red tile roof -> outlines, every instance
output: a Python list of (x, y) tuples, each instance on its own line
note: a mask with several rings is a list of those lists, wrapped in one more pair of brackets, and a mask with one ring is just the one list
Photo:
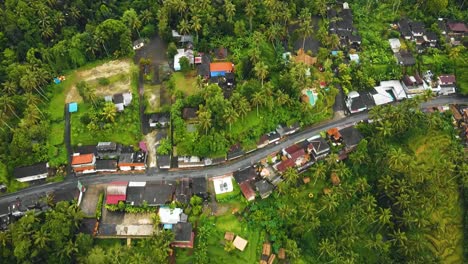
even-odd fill
[(125, 201), (126, 199), (126, 195), (107, 195), (106, 198), (106, 204), (118, 204), (119, 201)]
[(295, 163), (294, 160), (290, 159), (288, 159), (283, 161), (277, 166), (277, 170), (281, 172), (283, 172), (288, 168), (294, 167)]
[(89, 163), (92, 163), (94, 156), (94, 154), (83, 154), (85, 155), (81, 155), (73, 156), (72, 161), (72, 165), (77, 165)]
[(342, 137), (338, 129), (336, 128), (332, 128), (328, 130), (327, 133), (329, 136), (333, 136), (334, 139), (337, 140)]
[(127, 186), (128, 184), (128, 182), (126, 181), (115, 181), (108, 184), (111, 185), (122, 185)]
[(440, 81), (444, 84), (452, 84), (456, 82), (456, 79), (454, 75), (443, 75), (439, 76)]
[(291, 155), (292, 154), (298, 151), (299, 149), (300, 151), (300, 147), (298, 145), (294, 144), (295, 145), (289, 146), (289, 147), (285, 149), (285, 152)]
[(245, 198), (249, 201), (254, 200), (255, 198), (255, 193), (251, 186), (250, 186), (249, 182), (244, 182), (239, 185), (239, 186)]
[(214, 63), (210, 63), (210, 72), (216, 72), (220, 71), (231, 72), (233, 71), (233, 64), (230, 62), (216, 62)]
[(76, 172), (82, 172), (88, 170), (93, 170), (96, 168), (93, 166), (86, 166), (84, 167), (74, 168), (73, 170)]
[(468, 29), (465, 23), (459, 22), (455, 22), (453, 23), (448, 23), (448, 26), (450, 30), (458, 32), (468, 32)]
[(305, 155), (305, 153), (304, 149), (301, 149), (297, 151), (292, 154), (291, 155), (291, 160), (295, 161), (297, 159), (300, 157), (301, 157)]

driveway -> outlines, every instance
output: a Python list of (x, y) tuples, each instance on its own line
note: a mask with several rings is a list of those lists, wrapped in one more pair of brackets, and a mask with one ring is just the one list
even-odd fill
[(105, 186), (101, 184), (102, 185), (90, 185), (86, 187), (87, 189), (83, 196), (80, 206), (80, 207), (85, 214), (85, 215), (90, 216), (94, 216), (96, 212), (97, 203), (99, 198), (99, 194), (104, 192), (104, 188)]

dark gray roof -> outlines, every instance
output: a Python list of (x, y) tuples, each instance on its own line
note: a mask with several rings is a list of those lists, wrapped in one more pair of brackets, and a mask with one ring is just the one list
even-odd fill
[(96, 170), (112, 170), (117, 168), (117, 160), (96, 160)]
[(406, 66), (410, 66), (415, 64), (416, 62), (416, 61), (413, 55), (409, 52), (401, 51), (403, 52), (395, 53), (396, 58), (397, 57), (399, 64)]
[(169, 155), (157, 155), (157, 164), (159, 168), (163, 167), (167, 167), (168, 165), (170, 168), (171, 162), (171, 160)]
[(176, 184), (175, 193), (176, 200), (179, 202), (187, 204), (189, 203), (191, 197), (190, 184), (189, 180), (187, 179), (182, 179)]
[(425, 31), (425, 27), (423, 22), (415, 21), (413, 22), (411, 22), (410, 25), (412, 31), (418, 33), (423, 33)]
[(83, 146), (78, 146), (76, 147), (74, 152), (76, 153), (85, 154), (93, 154), (97, 155), (97, 149), (96, 145), (87, 145)]
[(15, 178), (20, 178), (38, 175), (48, 173), (47, 163), (39, 163), (33, 165), (15, 168), (13, 174)]
[(187, 222), (185, 223), (180, 223), (182, 222), (175, 224), (173, 228), (173, 232), (175, 233), (175, 242), (186, 242), (191, 241), (192, 235), (192, 224)]
[(262, 180), (255, 183), (255, 186), (257, 190), (260, 194), (262, 196), (266, 195), (271, 192), (274, 188), (274, 186), (267, 181), (266, 180)]
[(234, 172), (233, 175), (237, 183), (240, 184), (247, 181), (251, 181), (255, 179), (256, 175), (255, 168), (251, 167), (250, 167), (240, 170)]
[(196, 108), (191, 108), (187, 107), (182, 109), (182, 115), (183, 119), (190, 119), (197, 118), (198, 115), (197, 114), (198, 109)]
[(280, 139), (280, 136), (278, 132), (274, 131), (271, 132), (267, 134), (268, 138), (268, 139), (270, 142), (275, 140)]
[(311, 143), (314, 149), (317, 154), (328, 151), (330, 148), (328, 144), (324, 138), (320, 137), (319, 138), (312, 140)]
[(207, 183), (205, 178), (201, 177), (197, 178), (192, 178), (192, 192), (195, 194), (202, 194), (206, 193), (207, 189)]
[(147, 201), (149, 205), (162, 205), (172, 201), (172, 198), (174, 190), (175, 184), (169, 185), (171, 184), (163, 183), (147, 183), (145, 189), (143, 196), (143, 200)]
[(232, 145), (227, 154), (227, 159), (233, 159), (241, 156), (245, 154), (245, 152), (243, 151), (241, 146), (240, 143), (236, 143), (238, 144)]
[(429, 42), (430, 41), (437, 41), (438, 39), (437, 35), (436, 33), (431, 31), (427, 31), (425, 34), (425, 35)]
[(363, 100), (362, 99), (360, 95), (359, 97), (353, 98), (351, 104), (351, 110), (358, 110), (366, 107)]
[(127, 203), (129, 203), (137, 206), (142, 204), (144, 195), (145, 193), (145, 187), (143, 186), (128, 186), (127, 189), (126, 196), (127, 194), (126, 199)]
[(96, 148), (97, 148), (98, 151), (116, 151), (117, 149), (117, 144), (114, 142), (99, 142)]
[(117, 104), (123, 103), (124, 101), (123, 94), (119, 93), (120, 94), (114, 94), (113, 97), (113, 102)]
[(339, 131), (341, 133), (343, 140), (344, 144), (348, 147), (352, 147), (357, 145), (362, 139), (363, 137), (359, 130), (352, 126), (349, 127), (345, 128), (344, 128)]
[(119, 164), (122, 163), (132, 163), (133, 161), (133, 153), (121, 153), (119, 157)]
[(169, 122), (170, 118), (170, 113), (153, 113), (155, 114), (151, 114), (149, 117), (150, 122), (154, 122), (165, 123)]

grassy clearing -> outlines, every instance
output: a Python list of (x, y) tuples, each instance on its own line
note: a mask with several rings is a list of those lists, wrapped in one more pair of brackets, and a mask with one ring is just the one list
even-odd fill
[(232, 178), (233, 191), (228, 193), (218, 194), (216, 196), (216, 200), (220, 202), (226, 202), (234, 199), (239, 197), (241, 193), (240, 188), (236, 181)]
[(176, 263), (179, 264), (183, 264), (192, 263), (194, 259), (193, 256), (193, 249), (187, 249), (177, 248), (175, 249)]
[[(90, 131), (86, 125), (82, 123), (80, 118), (86, 113), (92, 110), (93, 106), (83, 102), (78, 104), (78, 112), (71, 115), (71, 137), (72, 145), (76, 145), (81, 144), (85, 145), (90, 144), (96, 144), (101, 141), (112, 141), (127, 145), (136, 145), (141, 138), (140, 127), (137, 79), (137, 73), (133, 71), (131, 86), (133, 97), (131, 104), (122, 112), (117, 114), (115, 122), (108, 127), (104, 127), (95, 131)], [(102, 110), (98, 108), (96, 111), (100, 112)]]
[(163, 86), (165, 85), (159, 84), (155, 85), (145, 84), (144, 89), (145, 89), (144, 93), (145, 103), (145, 112), (146, 114), (162, 112), (169, 111), (170, 109), (170, 95), (163, 89), (167, 89)]
[(180, 90), (181, 91), (187, 96), (193, 95), (194, 94), (198, 92), (198, 88), (196, 86), (196, 75), (197, 75), (195, 71), (192, 71), (185, 75), (181, 72), (177, 72), (173, 73), (172, 78), (173, 78), (176, 90)]
[[(216, 229), (208, 239), (208, 255), (211, 263), (232, 263), (236, 264), (255, 263), (259, 260), (260, 255), (259, 246), (262, 242), (260, 238), (260, 232), (257, 230), (252, 230), (247, 227), (247, 224), (242, 222), (236, 215), (232, 214), (232, 210), (236, 208), (241, 211), (245, 206), (244, 204), (237, 202), (231, 202), (227, 203), (219, 203), (219, 207), (227, 207), (225, 213), (213, 219), (214, 220), (213, 227)], [(228, 254), (224, 249), (224, 233), (230, 231), (240, 236), (248, 241), (247, 246), (243, 252), (236, 249)]]
[(126, 244), (126, 240), (124, 239), (96, 239), (95, 238), (94, 243), (96, 246), (99, 246), (105, 250), (110, 248), (116, 245), (124, 245)]

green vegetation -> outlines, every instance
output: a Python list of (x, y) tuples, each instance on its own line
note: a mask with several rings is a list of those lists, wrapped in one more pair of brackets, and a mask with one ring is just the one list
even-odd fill
[(124, 111), (119, 113), (115, 111), (115, 106), (111, 103), (105, 103), (101, 100), (97, 100), (92, 103), (82, 102), (78, 104), (78, 112), (71, 115), (71, 137), (73, 145), (81, 144), (83, 145), (96, 144), (100, 141), (111, 141), (129, 145), (136, 145), (141, 138), (139, 116), (139, 107), (137, 87), (137, 75), (135, 71), (131, 72), (132, 78), (131, 86), (133, 99), (129, 106), (125, 107)]
[(196, 84), (196, 74), (195, 70), (187, 73), (178, 72), (175, 72), (171, 77), (174, 83), (176, 91), (177, 90), (182, 91), (185, 96), (188, 96), (196, 94), (199, 90), (199, 89)]
[(241, 191), (239, 186), (235, 180), (233, 179), (232, 178), (233, 191), (231, 192), (220, 194), (216, 194), (216, 200), (219, 202), (227, 202), (235, 199), (239, 199), (241, 194)]
[(95, 215), (96, 219), (100, 220), (100, 219), (102, 215), (102, 209), (104, 201), (104, 193), (100, 193), (99, 195), (98, 202), (97, 202)]

